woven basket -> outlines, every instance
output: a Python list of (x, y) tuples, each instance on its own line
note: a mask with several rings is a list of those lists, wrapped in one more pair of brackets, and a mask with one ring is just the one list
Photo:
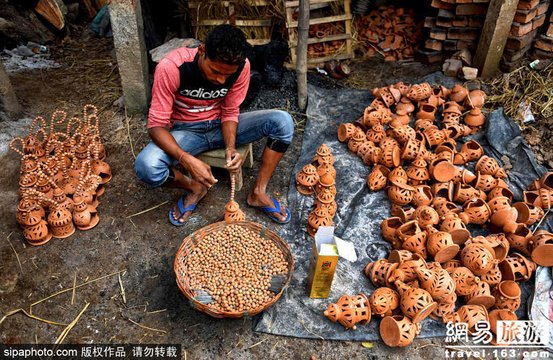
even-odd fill
[[(290, 282), (294, 268), (294, 262), (289, 245), (274, 232), (262, 225), (257, 223), (246, 221), (236, 221), (234, 222), (218, 222), (202, 228), (186, 237), (180, 247), (175, 258), (174, 269), (178, 286), (183, 293), (189, 300), (192, 306), (196, 309), (206, 313), (216, 318), (239, 318), (245, 316), (254, 316), (274, 304), (288, 286)], [(238, 225), (254, 232), (262, 237), (273, 241), (278, 248), (282, 251), (288, 264), (288, 271), (285, 277), (283, 287), (279, 293), (274, 296), (270, 301), (256, 308), (249, 311), (221, 311), (208, 304), (204, 304), (196, 300), (196, 295), (194, 290), (190, 288), (189, 278), (184, 265), (187, 258), (196, 246), (199, 243), (207, 236), (215, 232), (222, 231), (225, 227), (230, 225)]]

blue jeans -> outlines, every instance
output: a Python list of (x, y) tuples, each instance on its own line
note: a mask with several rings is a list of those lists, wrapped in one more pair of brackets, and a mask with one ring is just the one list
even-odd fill
[[(240, 114), (236, 137), (236, 145), (251, 143), (265, 137), (288, 144), (292, 141), (294, 126), (293, 119), (287, 112), (279, 110), (261, 110)], [(195, 156), (206, 151), (225, 147), (224, 141), (221, 130), (221, 120), (216, 120), (188, 123), (175, 122), (170, 132), (183, 150)], [(169, 167), (177, 165), (179, 161), (166, 153), (151, 141), (140, 153), (135, 160), (135, 170), (138, 178), (153, 187), (163, 186), (169, 175)]]

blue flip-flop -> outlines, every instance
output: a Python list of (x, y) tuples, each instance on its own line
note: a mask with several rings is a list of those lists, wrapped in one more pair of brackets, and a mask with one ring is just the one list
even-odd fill
[[(181, 215), (188, 211), (190, 211), (194, 210), (198, 203), (193, 204), (185, 208), (184, 207), (184, 200), (185, 196), (189, 193), (188, 192), (187, 190), (181, 197), (178, 202), (177, 205), (179, 209)], [(181, 226), (185, 225), (187, 221), (183, 222), (184, 223), (179, 222), (180, 216), (179, 218), (175, 220), (173, 215), (174, 209), (175, 208), (172, 208), (169, 213), (169, 220), (173, 225), (177, 226)]]
[(286, 220), (282, 221), (279, 220), (270, 214), (271, 212), (275, 212), (280, 213), (281, 211), (281, 207), (280, 203), (276, 200), (272, 198), (271, 197), (272, 202), (273, 200), (274, 208), (270, 207), (264, 207), (250, 206), (261, 211), (265, 213), (274, 221), (280, 224), (284, 224), (288, 223), (291, 219), (291, 213), (287, 207), (286, 210), (287, 216)]

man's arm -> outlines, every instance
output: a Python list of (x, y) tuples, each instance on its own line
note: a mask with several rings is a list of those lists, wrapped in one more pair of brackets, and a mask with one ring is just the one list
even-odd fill
[(210, 187), (216, 183), (216, 179), (213, 176), (209, 165), (182, 150), (170, 132), (164, 127), (151, 127), (148, 132), (153, 142), (164, 151), (172, 157), (178, 160), (181, 165), (189, 172), (193, 179), (201, 183), (205, 186)]
[(229, 91), (224, 100), (221, 107), (221, 129), (226, 148), (225, 152), (226, 156), (227, 164), (226, 168), (231, 172), (237, 171), (243, 163), (243, 159), (240, 153), (236, 151), (236, 147), (235, 143), (238, 124), (239, 107), (245, 98), (248, 90), (250, 77), (250, 64), (247, 60), (239, 77), (233, 86)]

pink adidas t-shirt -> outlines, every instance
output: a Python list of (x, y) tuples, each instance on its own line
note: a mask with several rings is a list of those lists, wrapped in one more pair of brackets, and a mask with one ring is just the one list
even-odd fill
[(156, 67), (152, 92), (152, 100), (149, 112), (148, 127), (165, 127), (175, 122), (195, 122), (219, 119), (223, 122), (230, 121), (238, 122), (239, 108), (247, 93), (250, 75), (250, 64), (248, 60), (240, 66), (236, 73), (228, 77), (225, 84), (219, 85), (214, 84), (203, 78), (197, 63), (198, 57), (197, 48), (179, 48), (166, 55)]

